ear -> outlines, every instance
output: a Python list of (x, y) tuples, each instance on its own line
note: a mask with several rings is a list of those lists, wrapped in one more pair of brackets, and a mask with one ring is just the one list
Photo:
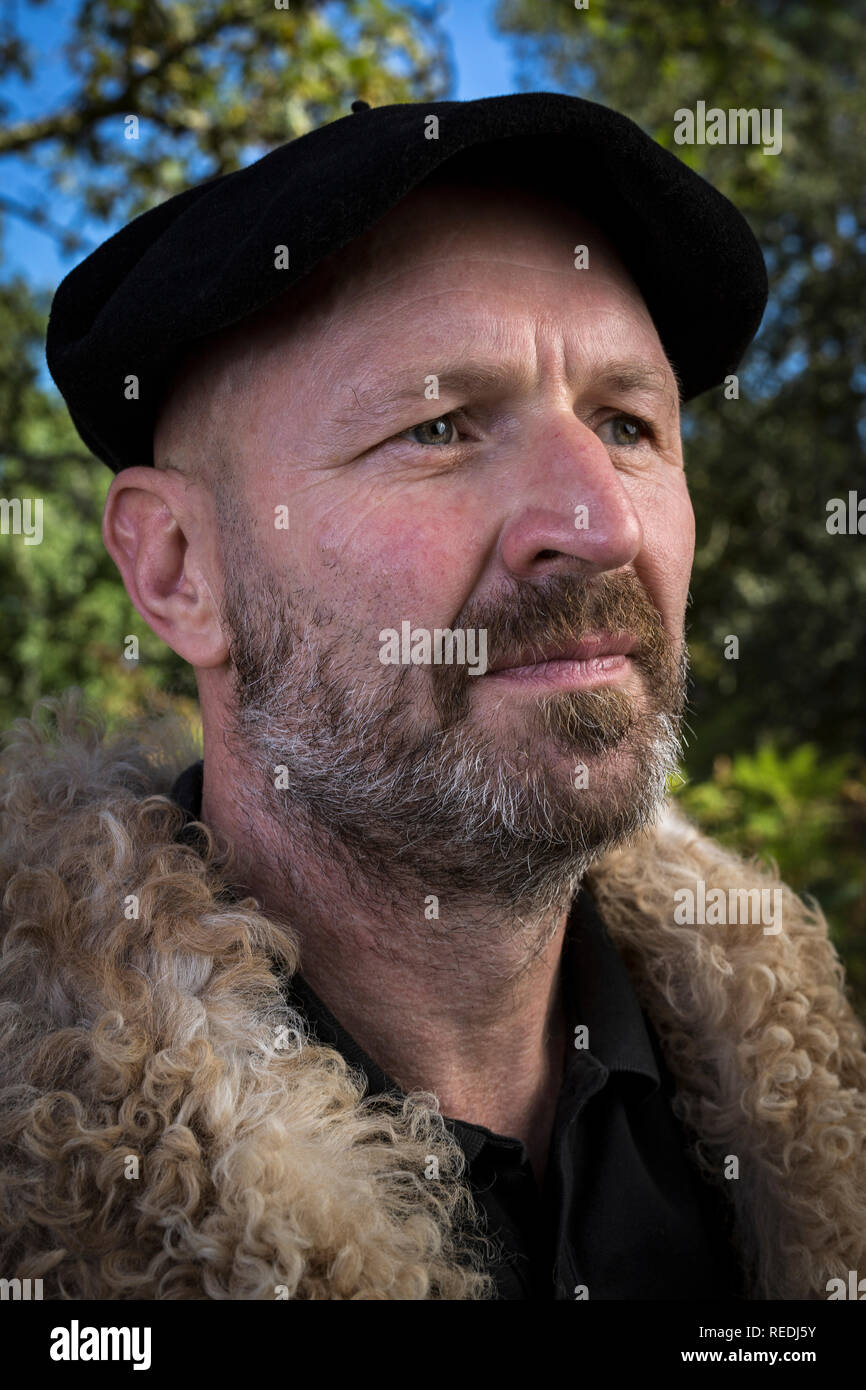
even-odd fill
[(133, 605), (150, 628), (192, 667), (211, 668), (227, 662), (228, 647), (221, 623), (219, 604), (214, 595), (221, 593), (222, 577), (214, 500), (208, 489), (175, 469), (131, 467), (117, 473), (106, 498), (102, 526), (103, 542), (118, 568)]

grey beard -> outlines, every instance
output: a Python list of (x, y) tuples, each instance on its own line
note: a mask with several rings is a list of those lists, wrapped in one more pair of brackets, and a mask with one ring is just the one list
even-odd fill
[[(323, 649), (318, 627), (308, 627), (277, 655), (262, 641), (247, 665), (256, 675), (241, 688), (229, 738), (250, 773), (250, 788), (260, 816), (277, 831), (275, 843), (285, 843), (287, 831), (302, 835), (316, 852), (344, 870), (355, 894), (372, 904), (423, 902), (428, 894), (522, 917), (557, 913), (573, 899), (586, 872), (601, 855), (647, 827), (657, 815), (680, 759), (679, 717), (687, 680), (687, 655), (683, 642), (673, 710), (638, 712), (623, 691), (604, 689), (541, 697), (537, 702), (546, 736), (579, 760), (582, 749), (608, 753), (597, 789), (565, 787), (562, 768), (551, 774), (529, 750), (508, 752), (462, 718), (450, 727), (419, 731), (410, 727), (416, 704), (406, 686), (421, 673), (413, 667), (402, 668), (386, 685), (341, 684), (333, 669), (333, 650)], [(288, 789), (273, 786), (279, 767), (287, 768)], [(534, 729), (529, 744), (543, 733)]]

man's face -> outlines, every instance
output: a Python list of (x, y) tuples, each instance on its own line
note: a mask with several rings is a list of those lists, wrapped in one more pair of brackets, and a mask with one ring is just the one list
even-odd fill
[[(224, 618), (231, 640), (235, 708), (230, 737), (254, 774), (255, 796), (289, 827), (297, 817), (402, 893), (407, 883), (545, 909), (572, 892), (593, 856), (648, 821), (676, 764), (685, 682), (683, 627), (694, 541), (693, 516), (683, 473), (676, 384), (644, 302), (600, 233), (555, 202), (501, 191), (440, 186), (419, 189), (369, 232), (323, 264), (257, 339), (254, 364), (231, 421), (238, 494), (226, 527)], [(473, 675), (471, 665), (382, 664), (383, 632), (462, 629), (486, 634), (487, 672)], [(589, 268), (575, 268), (575, 247), (589, 246)]]

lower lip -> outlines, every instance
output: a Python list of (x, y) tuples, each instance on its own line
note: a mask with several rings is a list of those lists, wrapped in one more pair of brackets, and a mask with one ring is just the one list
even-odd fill
[(486, 679), (492, 682), (544, 688), (590, 688), (621, 680), (631, 669), (631, 661), (627, 655), (612, 655), (583, 660), (558, 659), (520, 667), (508, 668), (486, 674)]

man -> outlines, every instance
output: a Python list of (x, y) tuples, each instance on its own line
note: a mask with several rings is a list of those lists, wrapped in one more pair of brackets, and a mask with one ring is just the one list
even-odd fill
[[(122, 232), (57, 291), (48, 358), (84, 439), (115, 469), (102, 532), (138, 613), (197, 673), (205, 756), (183, 770), (148, 739), (105, 744), (69, 700), (54, 706), (58, 731), (26, 723), (5, 754), (4, 875), (12, 1097), (5, 1122), (5, 1240), (20, 1277), (45, 1276), (60, 1297), (402, 1298), (820, 1298), (863, 1257), (866, 1035), (848, 1005), (824, 918), (774, 879), (699, 835), (666, 806), (687, 687), (684, 619), (695, 535), (679, 434), (679, 405), (733, 368), (759, 323), (766, 287), (760, 254), (739, 213), (619, 115), (570, 98), (534, 94), (475, 103), (363, 110), (314, 135), (319, 189), (286, 220), (284, 172), (304, 166), (292, 145), (238, 175), (173, 199)], [(289, 289), (273, 272), (296, 265)]]

